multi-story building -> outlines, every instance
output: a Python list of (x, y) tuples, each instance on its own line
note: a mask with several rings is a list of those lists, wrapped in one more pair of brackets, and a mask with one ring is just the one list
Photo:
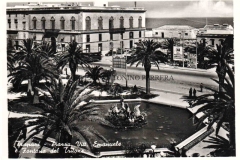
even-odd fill
[(233, 27), (231, 25), (225, 24), (222, 25), (216, 24), (212, 25), (205, 25), (205, 27), (200, 29), (197, 35), (197, 41), (200, 42), (204, 43), (207, 46), (211, 46), (215, 48), (216, 50), (216, 44), (220, 44), (224, 41), (226, 37), (230, 35), (233, 36)]
[(59, 48), (63, 49), (64, 51), (66, 43), (70, 42), (74, 40), (82, 45), (83, 50), (87, 52), (106, 51), (112, 48), (132, 48), (135, 42), (144, 37), (145, 23), (145, 10), (142, 8), (124, 8), (117, 6), (108, 7), (105, 3), (103, 6), (95, 6), (65, 5), (47, 4), (49, 5), (38, 4), (30, 5), (10, 7), (7, 8), (7, 38), (13, 40), (15, 44), (19, 44), (21, 40), (28, 38), (33, 38), (36, 42), (44, 40), (48, 41), (55, 38)]
[(162, 27), (152, 29), (152, 37), (157, 38), (177, 38), (192, 39), (196, 39), (196, 35), (198, 31), (199, 30), (195, 28), (190, 26), (184, 25), (163, 25), (165, 26), (160, 26)]

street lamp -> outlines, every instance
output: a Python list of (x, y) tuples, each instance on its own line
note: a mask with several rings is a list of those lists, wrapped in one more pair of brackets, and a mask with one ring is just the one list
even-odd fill
[(151, 145), (152, 152), (153, 158), (155, 154), (154, 151), (156, 149), (156, 145)]
[[(180, 45), (183, 45), (182, 46), (182, 55), (183, 67), (184, 69), (184, 61), (185, 63), (184, 54), (183, 48), (184, 46), (184, 41), (183, 43), (184, 39), (184, 35), (185, 33), (186, 32), (183, 31), (179, 32), (180, 38)], [(182, 43), (183, 44), (181, 44), (181, 43)]]

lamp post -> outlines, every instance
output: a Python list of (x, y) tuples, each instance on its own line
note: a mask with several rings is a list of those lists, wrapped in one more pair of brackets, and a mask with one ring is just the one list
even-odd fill
[(154, 158), (155, 154), (154, 150), (156, 149), (156, 145), (151, 145), (152, 153), (152, 154)]
[[(183, 40), (184, 42), (184, 33), (186, 32), (182, 31), (180, 33), (179, 31), (180, 39), (180, 44), (182, 47), (182, 55), (183, 67), (184, 69), (184, 64), (185, 60), (184, 57), (184, 53), (183, 49), (184, 45)], [(182, 43), (182, 44), (181, 45), (181, 43)]]

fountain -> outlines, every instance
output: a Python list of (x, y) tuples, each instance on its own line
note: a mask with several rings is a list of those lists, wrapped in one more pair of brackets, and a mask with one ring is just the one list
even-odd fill
[(109, 121), (117, 128), (120, 129), (127, 129), (140, 128), (147, 123), (146, 119), (146, 115), (147, 116), (145, 112), (141, 112), (139, 108), (141, 106), (139, 105), (134, 106), (133, 111), (131, 111), (131, 109), (127, 103), (124, 103), (124, 99), (123, 98), (120, 100), (121, 106), (122, 107), (118, 108), (117, 104), (113, 104), (108, 111), (106, 118)]

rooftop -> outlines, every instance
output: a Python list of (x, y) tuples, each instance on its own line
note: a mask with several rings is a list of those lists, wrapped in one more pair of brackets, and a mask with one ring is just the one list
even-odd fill
[(167, 30), (189, 30), (196, 29), (196, 28), (186, 25), (166, 25), (162, 26), (154, 29)]
[(204, 29), (207, 30), (233, 30), (233, 27), (231, 25), (227, 24), (220, 25), (218, 24), (215, 24), (211, 25), (205, 25)]
[(198, 36), (202, 36), (209, 35), (213, 36), (222, 35), (226, 35), (233, 34), (233, 27), (231, 25), (225, 24), (221, 25), (217, 24), (212, 24), (214, 25), (205, 25), (205, 27), (204, 28), (200, 28), (198, 34)]
[(125, 11), (123, 10), (140, 11), (145, 11), (143, 7), (128, 7), (124, 8), (119, 6), (84, 6), (78, 4), (74, 5), (60, 4), (29, 4), (27, 5), (17, 6), (7, 7), (7, 11), (30, 11), (47, 10), (120, 10)]

